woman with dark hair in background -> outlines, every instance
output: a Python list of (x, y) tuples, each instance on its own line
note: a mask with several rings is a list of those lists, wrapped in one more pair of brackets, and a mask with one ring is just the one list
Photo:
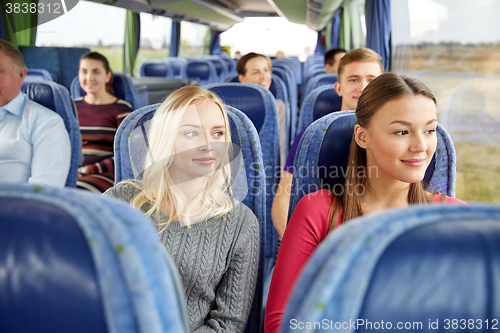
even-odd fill
[(114, 136), (118, 127), (125, 117), (133, 110), (129, 103), (114, 96), (113, 87), (113, 75), (107, 59), (98, 52), (89, 52), (80, 57), (79, 79), (80, 85), (86, 93), (85, 97), (76, 98), (75, 103), (77, 108), (82, 138), (82, 150), (84, 157), (84, 162), (78, 170), (78, 176), (77, 187), (99, 193), (101, 193), (114, 185), (114, 165), (113, 150)]
[[(267, 56), (252, 52), (240, 58), (237, 64), (238, 79), (240, 83), (247, 83), (259, 85), (269, 90), (272, 80), (272, 62)], [(284, 102), (278, 99), (276, 99), (279, 120), (280, 132), (280, 164), (282, 168), (285, 164), (286, 128), (286, 110)]]

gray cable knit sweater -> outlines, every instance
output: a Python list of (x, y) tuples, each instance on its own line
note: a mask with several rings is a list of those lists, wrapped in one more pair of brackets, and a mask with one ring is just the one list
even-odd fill
[[(175, 262), (181, 276), (187, 302), (187, 306), (192, 332), (243, 332), (249, 315), (256, 284), (259, 256), (259, 227), (257, 219), (250, 209), (240, 203), (235, 203), (233, 209), (228, 213), (220, 218), (211, 218), (194, 223), (190, 228), (183, 226), (177, 221), (170, 224), (164, 232), (160, 234), (160, 238)], [(120, 183), (106, 191), (104, 195), (121, 199), (129, 202), (140, 190), (132, 185)], [(152, 218), (156, 225), (161, 221)], [(143, 212), (149, 208), (144, 205)]]

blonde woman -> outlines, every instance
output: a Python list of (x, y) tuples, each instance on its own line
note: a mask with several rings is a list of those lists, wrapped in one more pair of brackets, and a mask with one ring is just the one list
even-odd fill
[(148, 149), (144, 163), (144, 175), (142, 181), (125, 181), (106, 191), (105, 195), (122, 199), (141, 210), (153, 220), (162, 241), (177, 265), (183, 282), (192, 332), (243, 332), (250, 310), (256, 283), (259, 257), (259, 227), (256, 217), (245, 205), (233, 200), (230, 184), (230, 169), (229, 162), (232, 151), (228, 117), (219, 98), (209, 91), (199, 87), (184, 87), (172, 93), (158, 109), (151, 122), (148, 138)]

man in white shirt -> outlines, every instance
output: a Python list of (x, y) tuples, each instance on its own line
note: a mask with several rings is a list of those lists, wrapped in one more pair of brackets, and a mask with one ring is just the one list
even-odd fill
[(4, 40), (0, 40), (0, 183), (21, 184), (34, 184), (61, 188), (64, 187), (70, 166), (71, 150), (69, 136), (62, 118), (55, 112), (29, 99), (21, 90), (21, 86), (27, 71), (22, 55), (16, 47)]

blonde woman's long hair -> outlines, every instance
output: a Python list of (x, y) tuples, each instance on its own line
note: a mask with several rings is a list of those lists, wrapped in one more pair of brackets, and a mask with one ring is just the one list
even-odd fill
[[(386, 73), (379, 76), (366, 86), (359, 99), (355, 114), (357, 119), (356, 123), (365, 128), (368, 127), (373, 117), (387, 102), (407, 96), (422, 96), (431, 100), (436, 104), (436, 99), (432, 93), (423, 83), (416, 79), (393, 73)], [(348, 172), (345, 181), (343, 194), (337, 194), (331, 189), (332, 199), (329, 214), (329, 233), (336, 227), (341, 211), (342, 215), (341, 224), (360, 216), (363, 215), (361, 204), (360, 197), (355, 190), (358, 184), (365, 186), (365, 177), (358, 177), (358, 171), (360, 167), (366, 170), (367, 164), (366, 151), (357, 144), (353, 133), (349, 156), (348, 165), (355, 172)], [(409, 184), (408, 199), (408, 204), (425, 203), (430, 202), (430, 198), (421, 182)], [(443, 194), (443, 201), (447, 197)]]
[[(142, 182), (126, 181), (133, 184), (142, 190), (131, 201), (131, 205), (139, 209), (146, 204), (150, 205), (145, 214), (150, 217), (155, 213), (157, 218), (161, 219), (161, 207), (165, 205), (170, 213), (168, 219), (159, 225), (161, 233), (172, 222), (179, 219), (179, 213), (183, 212), (183, 216), (188, 218), (182, 221), (189, 226), (191, 221), (213, 217), (219, 217), (230, 211), (233, 206), (233, 200), (230, 185), (231, 176), (230, 161), (232, 150), (230, 131), (228, 117), (222, 102), (215, 94), (208, 90), (193, 86), (188, 86), (179, 89), (169, 95), (157, 110), (151, 122), (148, 137), (149, 145), (144, 164), (144, 176)], [(224, 119), (226, 144), (224, 154), (217, 168), (208, 178), (205, 189), (188, 202), (184, 195), (175, 185), (168, 169), (172, 163), (174, 156), (176, 137), (186, 110), (194, 101), (207, 100), (216, 104), (220, 109)], [(200, 209), (195, 210), (195, 206), (201, 201), (202, 205)]]

